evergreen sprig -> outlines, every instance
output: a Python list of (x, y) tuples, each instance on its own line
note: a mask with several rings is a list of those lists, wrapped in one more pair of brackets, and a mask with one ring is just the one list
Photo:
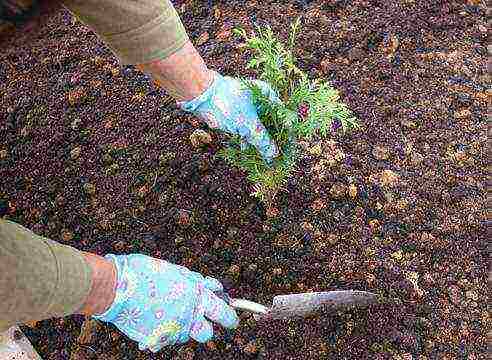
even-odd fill
[(245, 39), (247, 47), (253, 51), (253, 55), (247, 64), (247, 68), (256, 70), (258, 78), (266, 82), (279, 94), (280, 102), (271, 101), (253, 81), (242, 80), (244, 86), (250, 89), (253, 100), (259, 111), (259, 118), (278, 147), (281, 154), (271, 164), (267, 164), (253, 146), (244, 146), (238, 137), (232, 139), (229, 147), (220, 151), (223, 158), (233, 165), (246, 171), (248, 178), (253, 184), (255, 190), (253, 194), (270, 207), (275, 196), (285, 185), (294, 168), (300, 152), (298, 142), (315, 136), (326, 137), (337, 131), (345, 132), (360, 127), (351, 110), (340, 100), (338, 91), (321, 79), (312, 80), (296, 66), (296, 60), (293, 52), (295, 41), (300, 29), (300, 22), (298, 18), (291, 26), (287, 45), (285, 45), (274, 36), (272, 29), (268, 26), (258, 28), (250, 37), (244, 29), (235, 29), (234, 32)]

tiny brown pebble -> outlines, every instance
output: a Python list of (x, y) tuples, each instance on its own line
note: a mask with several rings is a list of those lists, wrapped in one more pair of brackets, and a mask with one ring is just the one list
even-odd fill
[(8, 155), (8, 151), (6, 149), (2, 149), (1, 151), (0, 149), (0, 160), (2, 160), (6, 159)]
[(391, 170), (385, 170), (381, 172), (380, 177), (380, 181), (382, 186), (391, 187), (393, 187), (397, 185), (399, 178), (398, 174)]
[(112, 163), (108, 168), (106, 172), (107, 174), (114, 175), (118, 173), (120, 169), (120, 167), (118, 163)]
[(238, 275), (240, 273), (241, 269), (239, 265), (234, 264), (229, 267), (228, 272), (233, 275)]
[(74, 130), (78, 130), (82, 121), (78, 118), (75, 118), (71, 123), (71, 128)]
[(321, 69), (325, 74), (331, 71), (334, 67), (334, 65), (329, 58), (326, 58), (321, 61), (320, 66)]
[(257, 269), (257, 265), (253, 263), (249, 265), (248, 268), (250, 271), (255, 272)]
[(382, 51), (386, 56), (388, 60), (391, 60), (394, 56), (399, 46), (399, 40), (397, 36), (392, 34), (389, 36), (389, 40), (386, 44), (384, 41), (381, 45), (381, 49)]
[(116, 242), (113, 246), (116, 251), (120, 252), (126, 249), (126, 243), (123, 241), (120, 241)]
[(476, 302), (477, 300), (478, 302), (479, 297), (477, 293), (474, 291), (470, 290), (465, 292), (467, 293), (465, 294), (467, 298), (472, 300)]
[(314, 228), (313, 225), (309, 222), (306, 221), (302, 223), (302, 227), (304, 231), (313, 231)]
[(346, 195), (347, 191), (347, 187), (343, 184), (339, 183), (334, 183), (330, 189), (330, 194), (333, 198), (338, 199), (342, 198)]
[(409, 129), (414, 129), (418, 128), (418, 124), (414, 121), (408, 120), (409, 119), (405, 119), (401, 121), (401, 124), (405, 127)]
[(321, 199), (317, 199), (311, 204), (311, 208), (315, 211), (319, 211), (325, 208), (326, 208), (326, 203)]
[(74, 236), (74, 235), (71, 231), (67, 229), (63, 229), (61, 233), (62, 240), (65, 242), (68, 242), (72, 240)]
[(95, 194), (96, 190), (96, 186), (90, 183), (85, 183), (83, 186), (84, 190), (87, 194), (91, 195)]
[(33, 328), (37, 326), (38, 322), (39, 321), (33, 320), (35, 321), (30, 321), (23, 323), (29, 327)]
[(373, 219), (369, 221), (369, 225), (372, 231), (376, 231), (379, 230), (380, 226), (380, 222), (376, 219)]
[(417, 152), (413, 152), (411, 156), (411, 161), (412, 165), (417, 166), (421, 164), (424, 159), (424, 158), (421, 154)]
[(209, 34), (208, 32), (204, 32), (199, 36), (195, 42), (196, 47), (197, 46), (200, 46), (207, 42), (209, 39)]
[(188, 211), (184, 210), (180, 210), (178, 214), (178, 224), (181, 225), (188, 225), (190, 222), (190, 216)]
[(327, 236), (327, 240), (331, 245), (335, 245), (339, 240), (339, 236), (335, 234), (330, 234)]
[(454, 114), (454, 116), (456, 119), (460, 119), (465, 118), (471, 116), (471, 111), (468, 109), (462, 109), (458, 111), (457, 110)]
[(71, 91), (67, 94), (67, 98), (70, 105), (73, 106), (79, 104), (85, 99), (86, 95), (85, 91), (81, 88), (78, 88)]
[(357, 186), (353, 184), (351, 184), (348, 189), (349, 196), (353, 199), (355, 199), (357, 197), (358, 191)]
[(215, 37), (217, 41), (222, 42), (223, 42), (230, 38), (232, 32), (230, 28), (231, 27), (224, 25), (226, 26), (222, 26), (222, 28), (216, 33)]
[(214, 341), (208, 341), (206, 344), (207, 348), (210, 350), (214, 351), (218, 348), (217, 347)]
[(245, 344), (245, 341), (243, 337), (242, 337), (238, 334), (234, 337), (234, 341), (236, 344), (241, 346)]
[(460, 289), (457, 286), (453, 285), (449, 287), (448, 290), (449, 297), (452, 303), (458, 306), (461, 304), (462, 298), (461, 300), (462, 294), (462, 293)]
[(274, 218), (278, 216), (279, 214), (279, 210), (275, 207), (268, 207), (266, 210), (266, 216), (269, 218)]
[(197, 148), (198, 147), (212, 143), (212, 138), (210, 134), (203, 130), (199, 129), (196, 129), (190, 136), (190, 141), (193, 146)]
[(254, 354), (258, 352), (257, 346), (255, 342), (254, 341), (251, 341), (244, 347), (244, 351), (249, 354)]
[(74, 147), (70, 152), (70, 155), (73, 160), (74, 160), (80, 157), (81, 151), (81, 147), (77, 146), (78, 147)]
[(423, 232), (421, 235), (421, 241), (424, 243), (428, 243), (428, 242), (432, 243), (435, 242), (435, 238), (432, 234), (427, 232)]
[(175, 239), (175, 244), (177, 245), (181, 244), (185, 242), (185, 238), (181, 236), (176, 236)]
[(372, 150), (372, 156), (379, 160), (388, 160), (389, 158), (389, 151), (387, 147), (383, 146), (375, 146)]
[(465, 162), (468, 158), (468, 156), (465, 151), (457, 151), (454, 155), (455, 160), (459, 162)]
[(273, 275), (281, 275), (283, 271), (282, 268), (274, 268), (272, 271)]

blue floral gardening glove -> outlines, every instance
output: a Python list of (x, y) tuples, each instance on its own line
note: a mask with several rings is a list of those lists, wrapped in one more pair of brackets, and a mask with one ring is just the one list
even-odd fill
[(222, 300), (215, 295), (214, 291), (222, 291), (222, 285), (215, 279), (203, 276), (186, 268), (140, 254), (122, 255), (118, 256), (110, 254), (105, 257), (116, 265), (117, 273), (116, 295), (113, 303), (106, 312), (93, 318), (112, 323), (130, 338), (137, 341), (141, 350), (149, 349), (154, 352), (159, 351), (163, 346), (186, 342), (191, 338), (204, 343), (213, 337), (212, 321), (218, 323), (227, 328), (235, 328), (238, 324), (237, 314)]
[[(194, 114), (206, 122), (212, 129), (219, 129), (234, 135), (240, 135), (244, 141), (256, 147), (265, 160), (269, 162), (278, 155), (278, 150), (276, 145), (272, 141), (268, 133), (259, 120), (257, 110), (252, 99), (251, 91), (245, 88), (237, 79), (225, 76), (215, 73), (215, 77), (210, 87), (203, 93), (197, 97), (189, 101), (183, 102), (178, 102), (178, 106), (184, 110)], [(254, 83), (259, 86), (263, 93), (273, 101), (280, 101), (274, 90), (267, 83), (254, 79)]]

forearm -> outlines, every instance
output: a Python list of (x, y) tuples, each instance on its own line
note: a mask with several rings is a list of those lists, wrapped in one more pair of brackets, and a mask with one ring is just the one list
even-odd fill
[(75, 313), (91, 314), (104, 312), (113, 299), (116, 277), (114, 267), (111, 262), (95, 255), (83, 253), (75, 249), (36, 235), (20, 225), (8, 221), (0, 220), (0, 331), (16, 323), (64, 316)]
[(146, 63), (167, 57), (181, 49), (188, 40), (186, 32), (170, 0), (83, 0), (62, 0), (63, 4), (79, 19), (93, 30), (119, 58), (123, 64), (134, 64)]
[(117, 276), (116, 269), (113, 263), (100, 256), (94, 254), (83, 252), (82, 254), (86, 262), (91, 269), (91, 289), (82, 306), (76, 313), (87, 315), (102, 314), (108, 309), (114, 300), (116, 287)]
[(137, 3), (127, 0), (88, 0), (83, 2), (76, 0), (64, 0), (65, 6), (88, 26), (92, 28), (123, 62), (133, 64), (143, 71), (150, 74), (159, 85), (178, 101), (184, 101), (193, 99), (205, 91), (212, 82), (213, 72), (208, 69), (204, 61), (189, 40), (185, 30), (178, 16), (171, 3), (167, 0), (142, 0)]
[(163, 88), (173, 97), (178, 101), (185, 101), (190, 100), (200, 95), (209, 87), (213, 80), (213, 71), (209, 70), (206, 64), (193, 45), (188, 41), (181, 49), (164, 59), (138, 65), (139, 69), (151, 75), (159, 86)]

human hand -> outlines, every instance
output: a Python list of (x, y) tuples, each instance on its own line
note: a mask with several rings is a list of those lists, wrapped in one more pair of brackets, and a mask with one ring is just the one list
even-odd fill
[(215, 279), (191, 271), (186, 268), (140, 254), (122, 255), (117, 256), (110, 254), (104, 258), (114, 262), (117, 273), (116, 293), (113, 303), (107, 311), (100, 315), (95, 315), (94, 318), (113, 323), (117, 327), (130, 338), (137, 341), (141, 350), (149, 349), (153, 352), (157, 352), (164, 346), (186, 342), (191, 338), (202, 343), (211, 339), (213, 335), (212, 320), (227, 328), (235, 328), (238, 324), (237, 314), (222, 300), (213, 293), (223, 289), (221, 284)]
[[(207, 90), (197, 97), (191, 100), (177, 103), (181, 108), (196, 115), (206, 122), (212, 129), (219, 129), (234, 135), (239, 135), (246, 142), (256, 147), (265, 160), (269, 162), (278, 155), (278, 150), (265, 128), (261, 123), (258, 117), (258, 110), (254, 104), (250, 90), (243, 87), (238, 79), (220, 75), (216, 73), (213, 82)], [(255, 79), (254, 83), (259, 86), (263, 93), (273, 101), (280, 101), (274, 90), (266, 83)]]

